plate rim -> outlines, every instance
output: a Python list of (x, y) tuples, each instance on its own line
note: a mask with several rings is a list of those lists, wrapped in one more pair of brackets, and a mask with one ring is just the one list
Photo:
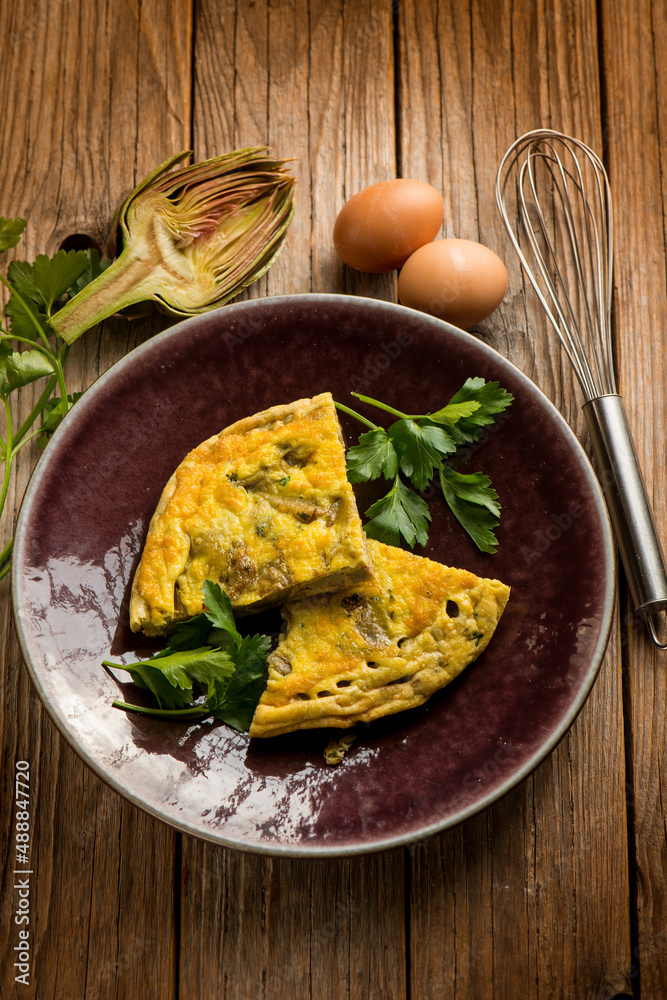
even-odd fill
[[(39, 458), (23, 496), (16, 522), (11, 570), (11, 593), (12, 611), (23, 661), (42, 705), (60, 734), (83, 762), (107, 785), (142, 811), (177, 831), (224, 848), (273, 857), (343, 857), (374, 853), (414, 844), (461, 824), (472, 816), (484, 811), (524, 781), (554, 750), (571, 728), (589, 696), (599, 673), (608, 643), (614, 616), (617, 572), (616, 548), (602, 490), (590, 460), (577, 436), (552, 401), (517, 365), (477, 336), (427, 314), (420, 314), (427, 326), (475, 346), (494, 362), (509, 368), (529, 391), (535, 394), (578, 454), (603, 531), (604, 548), (600, 553), (606, 564), (601, 629), (579, 692), (553, 734), (518, 770), (475, 802), (451, 815), (413, 832), (346, 845), (311, 845), (307, 842), (284, 844), (267, 842), (247, 843), (170, 815), (144, 801), (98, 761), (94, 754), (82, 747), (68, 728), (41, 680), (40, 672), (32, 662), (29, 650), (27, 614), (20, 608), (19, 589), (25, 576), (23, 556), (30, 512), (48, 465), (43, 455)], [(332, 303), (376, 309), (405, 314), (414, 320), (415, 310), (386, 300), (340, 293), (312, 293), (308, 292), (248, 299), (186, 318), (152, 336), (126, 354), (97, 377), (85, 391), (82, 400), (90, 393), (95, 397), (122, 370), (135, 364), (162, 343), (217, 318), (269, 306), (284, 308), (308, 302), (325, 305)], [(80, 411), (77, 405), (71, 409), (54, 433), (52, 441), (62, 436), (70, 425), (85, 418), (84, 407)]]

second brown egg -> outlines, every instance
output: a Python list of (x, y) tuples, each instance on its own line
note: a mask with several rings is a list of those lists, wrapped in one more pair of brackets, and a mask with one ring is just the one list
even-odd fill
[(488, 317), (500, 304), (506, 292), (508, 280), (506, 268), (498, 256), (489, 248), (474, 241), (462, 239), (442, 239), (421, 247), (406, 261), (398, 280), (398, 297), (402, 304), (430, 314), (466, 330)]

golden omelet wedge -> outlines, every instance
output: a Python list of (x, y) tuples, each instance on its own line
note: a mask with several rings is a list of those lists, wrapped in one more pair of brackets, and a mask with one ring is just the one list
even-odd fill
[(451, 568), (394, 547), (368, 540), (375, 573), (374, 579), (333, 593), (290, 603), (284, 607), (285, 628), (277, 647), (270, 656), (268, 682), (257, 707), (250, 729), (251, 737), (271, 737), (301, 729), (324, 727), (345, 728), (418, 706), (460, 674), (487, 646), (509, 599), (510, 588), (496, 579), (484, 579), (464, 570)]
[(167, 633), (176, 623), (202, 611), (202, 584), (208, 579), (218, 583), (227, 592), (238, 615), (364, 581), (373, 574), (353, 491), (347, 479), (344, 443), (331, 393), (322, 394), (271, 408), (234, 423), (190, 452), (170, 477), (152, 518), (131, 590), (130, 621), (132, 630), (154, 635)]

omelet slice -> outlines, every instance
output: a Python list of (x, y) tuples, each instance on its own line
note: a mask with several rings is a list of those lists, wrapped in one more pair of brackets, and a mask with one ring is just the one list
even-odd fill
[(509, 599), (510, 589), (498, 580), (480, 578), (467, 571), (451, 568), (394, 547), (371, 540), (367, 541), (375, 572), (374, 579), (333, 593), (290, 603), (284, 607), (285, 630), (269, 660), (268, 684), (260, 700), (250, 728), (250, 737), (270, 737), (301, 729), (324, 727), (345, 728), (418, 706), (460, 674), (487, 646)]
[(232, 424), (188, 453), (167, 483), (150, 523), (141, 559), (134, 578), (130, 603), (131, 629), (151, 635), (165, 634), (178, 622), (202, 611), (202, 584), (208, 579), (219, 583), (229, 596), (237, 615), (252, 612), (291, 600), (325, 592), (370, 578), (372, 570), (354, 494), (346, 475), (345, 447), (331, 393), (273, 407)]

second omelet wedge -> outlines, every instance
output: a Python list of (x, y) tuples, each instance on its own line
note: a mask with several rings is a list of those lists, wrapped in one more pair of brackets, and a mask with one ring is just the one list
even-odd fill
[(371, 540), (367, 541), (376, 574), (373, 579), (337, 592), (288, 603), (283, 609), (285, 627), (276, 650), (269, 656), (268, 684), (261, 697), (250, 728), (250, 737), (270, 737), (301, 729), (324, 727), (344, 728), (418, 706), (460, 674), (487, 647), (509, 599), (510, 589), (498, 580), (482, 578), (464, 570), (451, 568), (392, 546)]

